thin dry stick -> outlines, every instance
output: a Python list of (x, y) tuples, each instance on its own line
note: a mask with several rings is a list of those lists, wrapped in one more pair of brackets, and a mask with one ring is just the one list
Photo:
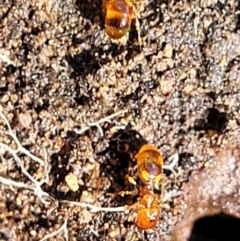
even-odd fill
[[(45, 149), (45, 157), (44, 161), (41, 159), (32, 154), (26, 149), (23, 147), (14, 133), (7, 119), (4, 114), (0, 111), (0, 116), (3, 120), (8, 129), (8, 132), (4, 132), (7, 134), (11, 136), (15, 142), (17, 146), (17, 149), (13, 150), (12, 148), (7, 145), (3, 143), (0, 143), (0, 147), (1, 149), (10, 153), (21, 169), (21, 172), (34, 184), (30, 185), (14, 181), (13, 180), (2, 177), (0, 178), (0, 182), (1, 182), (6, 185), (11, 185), (19, 188), (23, 188), (27, 189), (32, 190), (35, 194), (41, 201), (43, 203), (47, 204), (46, 200), (45, 199), (46, 197), (50, 197), (48, 193), (44, 192), (40, 186), (44, 183), (48, 183), (49, 179), (49, 171), (50, 169), (47, 160), (47, 153)], [(22, 160), (16, 155), (20, 152), (26, 155), (31, 159), (37, 162), (45, 167), (45, 177), (40, 181), (35, 180), (27, 171), (24, 166)]]
[(73, 201), (63, 200), (64, 201), (60, 201), (62, 202), (71, 204), (77, 206), (90, 209), (91, 212), (102, 212), (100, 211), (105, 212), (124, 212), (126, 211), (126, 207), (125, 206), (115, 207), (98, 207), (91, 204), (78, 202)]
[(37, 182), (36, 182), (33, 184), (28, 184), (20, 182), (15, 181), (11, 179), (0, 176), (0, 183), (1, 183), (8, 186), (14, 186), (14, 187), (27, 189), (33, 191), (38, 198), (39, 198), (42, 203), (47, 204), (49, 203), (45, 200), (46, 196), (47, 198), (51, 198), (53, 199), (50, 195), (42, 190), (40, 184)]
[[(14, 159), (20, 167), (21, 168), (21, 172), (33, 183), (33, 186), (26, 186), (26, 188), (34, 191), (34, 192), (39, 198), (43, 203), (47, 203), (46, 202), (44, 198), (45, 197), (49, 197), (48, 193), (44, 192), (41, 188), (41, 185), (46, 182), (46, 178), (40, 181), (39, 182), (32, 177), (27, 171), (24, 166), (22, 161), (21, 160), (11, 148), (5, 144), (1, 143), (0, 142), (0, 147), (4, 148), (7, 151), (12, 155)], [(9, 182), (11, 182), (10, 178), (9, 180), (8, 178)], [(16, 186), (16, 183), (13, 185)], [(47, 167), (47, 165), (44, 166)], [(48, 179), (48, 174), (47, 177)], [(12, 183), (14, 182), (13, 180)], [(6, 185), (6, 182), (5, 183)]]
[(112, 119), (125, 113), (129, 111), (127, 110), (123, 110), (119, 111), (115, 113), (101, 119), (95, 122), (93, 122), (86, 124), (87, 125), (83, 127), (79, 130), (78, 131), (75, 127), (74, 132), (75, 130), (76, 134), (80, 135), (87, 131), (88, 130), (92, 127), (97, 127), (100, 132), (101, 136), (103, 136), (103, 132), (101, 126), (100, 128), (100, 124), (105, 123), (103, 122), (108, 122)]
[(22, 188), (32, 190), (34, 191), (35, 187), (34, 185), (30, 185), (25, 183), (19, 182), (13, 181), (15, 180), (10, 179), (0, 176), (0, 182), (5, 185), (9, 186), (13, 186), (18, 188)]
[[(125, 212), (126, 210), (127, 209), (123, 206), (117, 207), (101, 207), (95, 206), (91, 204), (78, 202), (73, 201), (63, 200), (62, 203), (66, 203), (81, 207), (85, 208), (89, 208), (91, 212)], [(37, 189), (35, 185), (31, 185), (20, 182), (17, 182), (11, 179), (10, 179), (0, 176), (0, 182), (5, 185), (12, 186), (19, 188), (21, 188), (28, 189), (34, 191), (35, 194)], [(37, 191), (42, 194), (41, 195), (42, 196), (44, 195), (47, 196), (50, 198), (55, 199), (40, 189), (40, 190)], [(40, 195), (36, 195), (39, 196), (41, 196)]]
[(28, 156), (28, 157), (42, 165), (44, 165), (44, 162), (39, 158), (34, 155), (29, 151), (22, 146), (12, 129), (7, 119), (4, 114), (0, 111), (0, 116), (3, 120), (8, 129), (8, 132), (4, 132), (7, 134), (11, 136), (15, 142), (17, 146), (17, 149), (13, 151), (17, 154), (19, 152), (20, 152)]
[(65, 240), (68, 241), (68, 236), (67, 221), (69, 220), (65, 219), (63, 225), (57, 230), (47, 235), (43, 238), (38, 241), (43, 241), (53, 237), (57, 235), (58, 234), (63, 231), (64, 233)]
[(4, 144), (0, 142), (0, 147), (4, 148), (6, 152), (7, 150), (11, 155), (12, 153), (12, 155), (14, 159), (18, 164), (20, 167), (23, 174), (27, 177), (34, 183), (37, 181), (35, 180), (34, 179), (27, 171), (24, 167), (24, 166), (21, 160), (11, 148), (5, 144)]

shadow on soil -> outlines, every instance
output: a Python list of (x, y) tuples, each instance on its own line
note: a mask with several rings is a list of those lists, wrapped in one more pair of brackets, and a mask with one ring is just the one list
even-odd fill
[[(129, 129), (125, 129), (117, 132), (110, 138), (108, 148), (107, 148), (96, 155), (103, 156), (105, 161), (100, 165), (101, 172), (107, 173), (108, 177), (111, 181), (111, 186), (108, 192), (114, 194), (115, 194), (121, 191), (126, 191), (126, 190), (130, 191), (136, 188), (127, 181), (126, 176), (127, 175), (133, 176), (135, 180), (137, 180), (136, 175), (134, 156), (138, 152), (142, 145), (148, 143), (137, 131)], [(121, 203), (122, 200), (125, 205), (128, 201), (133, 204), (135, 197), (131, 196), (127, 201), (127, 196), (121, 197), (120, 195), (116, 195), (116, 199)]]
[(195, 221), (189, 240), (190, 241), (226, 241), (224, 240), (235, 241), (240, 240), (239, 225), (240, 227), (240, 219), (236, 218), (232, 216), (221, 213), (216, 215), (211, 216), (207, 216)]

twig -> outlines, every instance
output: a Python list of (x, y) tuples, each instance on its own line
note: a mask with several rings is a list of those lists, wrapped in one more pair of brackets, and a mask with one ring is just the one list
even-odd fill
[(35, 188), (35, 186), (20, 182), (17, 182), (11, 179), (7, 179), (7, 178), (0, 176), (0, 182), (5, 185), (12, 186), (19, 188), (23, 188), (31, 190), (34, 190)]
[[(91, 211), (92, 212), (123, 212), (127, 209), (123, 206), (117, 207), (98, 207), (91, 204), (78, 202), (73, 201), (63, 200), (62, 203), (66, 203), (81, 207), (85, 208), (89, 208)], [(31, 185), (20, 182), (17, 182), (11, 179), (8, 179), (4, 177), (0, 176), (0, 182), (5, 185), (10, 185), (15, 187), (28, 189), (34, 191), (36, 191), (36, 187), (35, 185)], [(47, 193), (43, 192), (46, 196), (51, 197)]]
[(57, 235), (58, 234), (63, 231), (64, 232), (65, 240), (68, 241), (68, 236), (67, 221), (69, 220), (65, 219), (63, 225), (57, 230), (47, 235), (43, 238), (38, 241), (43, 241), (53, 237)]
[(22, 172), (25, 176), (29, 178), (29, 180), (33, 182), (34, 183), (37, 181), (33, 179), (33, 178), (27, 171), (24, 167), (24, 166), (20, 158), (16, 155), (15, 151), (10, 148), (10, 147), (5, 144), (0, 142), (0, 147), (4, 148), (6, 152), (7, 150), (11, 155), (12, 153), (12, 155), (14, 159), (18, 164), (20, 167)]
[(126, 207), (125, 206), (115, 207), (98, 207), (91, 204), (78, 202), (73, 201), (63, 200), (64, 201), (60, 201), (62, 202), (71, 204), (77, 206), (90, 209), (92, 213), (93, 212), (102, 212), (100, 211), (105, 212), (124, 212), (126, 211)]
[(32, 190), (35, 194), (41, 201), (42, 203), (47, 204), (49, 203), (46, 201), (45, 200), (46, 197), (51, 198), (53, 198), (50, 195), (42, 190), (40, 184), (37, 182), (36, 182), (33, 184), (28, 184), (20, 182), (15, 181), (11, 179), (0, 176), (0, 182), (5, 185), (12, 186), (19, 188), (23, 188), (25, 189)]
[[(98, 207), (91, 204), (78, 202), (73, 201), (63, 200), (62, 203), (66, 203), (81, 207), (90, 209), (91, 212), (124, 212), (126, 211), (126, 207), (125, 206), (113, 207)], [(2, 184), (10, 186), (10, 185), (15, 187), (28, 189), (34, 191), (36, 194), (36, 187), (35, 185), (31, 185), (20, 182), (17, 182), (11, 179), (8, 179), (4, 177), (0, 176), (0, 181)], [(51, 198), (51, 196), (47, 193), (43, 191), (40, 189), (42, 193), (41, 196), (45, 195)], [(39, 196), (38, 194), (37, 196)]]
[[(48, 175), (47, 173), (47, 178), (45, 178), (40, 181), (35, 180), (27, 171), (24, 166), (22, 161), (21, 160), (16, 154), (14, 150), (13, 150), (8, 146), (7, 145), (0, 142), (0, 147), (4, 148), (7, 151), (12, 155), (14, 159), (20, 167), (21, 168), (21, 172), (34, 184), (31, 186), (25, 186), (25, 188), (35, 191), (33, 192), (38, 196), (42, 203), (46, 203), (46, 202), (43, 197), (49, 197), (49, 194), (43, 191), (41, 187), (42, 184), (47, 182)], [(17, 187), (16, 182), (9, 179), (5, 179), (5, 181), (7, 180), (12, 183)], [(47, 165), (44, 166), (47, 167)], [(6, 185), (6, 182), (5, 183)]]
[(103, 132), (101, 126), (100, 128), (100, 124), (105, 123), (103, 122), (108, 122), (112, 119), (129, 111), (127, 110), (123, 110), (119, 111), (115, 113), (101, 119), (95, 122), (91, 122), (87, 124), (79, 130), (76, 128), (74, 128), (74, 130), (76, 133), (76, 134), (80, 135), (87, 131), (88, 130), (92, 127), (97, 127), (99, 131), (101, 136), (103, 136)]
[[(47, 153), (45, 149), (45, 157), (44, 161), (41, 159), (32, 154), (22, 146), (18, 139), (11, 128), (11, 127), (7, 119), (4, 114), (0, 111), (0, 116), (3, 120), (8, 129), (8, 130), (7, 134), (11, 136), (17, 145), (17, 149), (13, 149), (9, 146), (5, 144), (0, 142), (0, 149), (9, 152), (17, 163), (21, 170), (22, 174), (26, 176), (32, 183), (31, 185), (26, 184), (2, 177), (1, 176), (0, 182), (1, 182), (6, 185), (11, 185), (20, 188), (25, 188), (34, 191), (35, 195), (42, 201), (40, 202), (47, 204), (46, 197), (50, 197), (48, 193), (44, 192), (41, 187), (43, 183), (47, 183), (49, 180), (49, 166), (47, 160)], [(22, 161), (17, 154), (18, 154), (18, 152), (24, 153), (26, 155), (32, 160), (33, 160), (39, 163), (45, 167), (45, 174), (44, 178), (40, 181), (35, 180), (31, 174), (26, 170)]]
[(28, 156), (28, 157), (42, 165), (44, 165), (44, 162), (39, 158), (34, 155), (29, 151), (22, 146), (12, 129), (7, 119), (4, 114), (0, 111), (0, 116), (3, 120), (8, 129), (8, 132), (5, 133), (9, 135), (12, 137), (15, 142), (17, 146), (17, 149), (13, 151), (17, 154), (19, 152), (20, 152)]

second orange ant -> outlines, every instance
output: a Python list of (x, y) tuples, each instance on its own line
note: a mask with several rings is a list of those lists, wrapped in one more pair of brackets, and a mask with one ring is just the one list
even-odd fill
[(142, 147), (135, 157), (137, 161), (137, 173), (138, 177), (141, 181), (140, 192), (139, 205), (139, 209), (137, 217), (137, 224), (138, 228), (143, 229), (150, 229), (155, 227), (160, 216), (161, 210), (160, 211), (161, 197), (161, 185), (162, 177), (163, 159), (158, 149), (150, 145), (143, 145)]
[[(170, 165), (163, 165), (163, 158), (160, 153), (158, 149), (150, 145), (146, 144), (141, 147), (139, 151), (135, 156), (137, 163), (137, 175), (141, 182), (140, 187), (140, 196), (136, 205), (138, 211), (137, 216), (136, 224), (139, 229), (151, 229), (155, 228), (160, 217), (161, 213), (162, 194), (161, 190), (162, 186), (163, 168), (168, 169), (174, 172), (173, 167), (179, 159), (177, 159)], [(132, 177), (128, 177), (129, 182), (136, 185), (135, 181)], [(170, 194), (170, 198), (175, 195)], [(169, 198), (169, 197), (166, 197), (165, 200)]]

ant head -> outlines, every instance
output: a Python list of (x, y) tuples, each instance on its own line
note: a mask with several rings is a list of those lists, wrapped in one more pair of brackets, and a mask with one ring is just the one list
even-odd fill
[(149, 185), (158, 190), (160, 190), (162, 177), (162, 171), (163, 159), (158, 149), (150, 145), (143, 145), (139, 152), (138, 153), (135, 157), (137, 161), (137, 170), (138, 176), (144, 185)]

